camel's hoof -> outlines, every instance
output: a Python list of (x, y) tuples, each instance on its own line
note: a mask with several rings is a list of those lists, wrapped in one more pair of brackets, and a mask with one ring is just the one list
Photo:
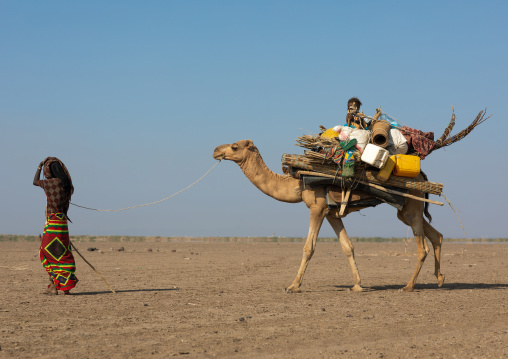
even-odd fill
[(298, 288), (296, 288), (292, 286), (291, 286), (287, 288), (286, 287), (285, 291), (287, 294), (298, 293), (300, 292), (300, 289)]
[(398, 290), (401, 292), (413, 292), (414, 288), (412, 287), (406, 286), (403, 288)]
[(440, 275), (437, 277), (438, 281), (438, 286), (441, 287), (442, 287), (443, 283), (444, 285), (445, 280), (445, 276), (444, 275)]
[(360, 285), (356, 285), (350, 289), (351, 291), (356, 292), (362, 292), (363, 290), (363, 289)]

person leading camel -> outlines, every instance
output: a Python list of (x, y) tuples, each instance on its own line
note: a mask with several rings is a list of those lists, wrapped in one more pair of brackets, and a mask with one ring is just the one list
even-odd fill
[[(75, 274), (75, 261), (71, 250), (71, 246), (68, 229), (67, 214), (71, 197), (74, 191), (70, 174), (64, 164), (57, 157), (48, 157), (38, 165), (33, 184), (42, 188), (47, 196), (46, 212), (46, 220), (39, 253), (41, 261), (49, 276), (50, 283), (47, 289), (42, 294), (57, 295), (59, 290), (64, 292), (64, 294), (70, 294), (70, 290), (76, 286), (78, 280)], [(39, 179), (42, 170), (45, 179)]]

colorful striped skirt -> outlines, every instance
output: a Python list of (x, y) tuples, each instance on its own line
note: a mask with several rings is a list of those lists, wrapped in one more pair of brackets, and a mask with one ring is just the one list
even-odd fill
[(43, 265), (55, 284), (57, 289), (62, 291), (66, 291), (74, 288), (78, 281), (75, 275), (75, 261), (71, 249), (68, 229), (67, 218), (64, 213), (53, 213), (47, 217), (39, 253)]

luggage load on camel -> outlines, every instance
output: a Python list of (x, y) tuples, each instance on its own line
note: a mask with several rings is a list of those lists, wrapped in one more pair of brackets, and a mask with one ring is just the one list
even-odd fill
[[(455, 115), (453, 110), (451, 120), (440, 138), (434, 142), (434, 132), (426, 132), (401, 125), (378, 108), (374, 117), (369, 117), (360, 111), (361, 101), (352, 97), (348, 102), (348, 111), (345, 124), (328, 128), (320, 126), (321, 133), (314, 135), (304, 135), (296, 139), (297, 145), (306, 149), (303, 155), (295, 155), (283, 154), (282, 159), (283, 171), (287, 174), (303, 180), (303, 185), (327, 187), (327, 192), (342, 191), (342, 199), (339, 204), (334, 202), (326, 195), (330, 206), (341, 206), (341, 213), (345, 215), (345, 206), (350, 206), (348, 192), (355, 191), (367, 192), (380, 201), (391, 204), (400, 209), (404, 202), (403, 197), (416, 196), (420, 201), (442, 205), (442, 203), (428, 200), (428, 194), (441, 195), (443, 184), (430, 182), (420, 168), (420, 162), (433, 151), (461, 140), (477, 126), (490, 117), (485, 118), (486, 110), (481, 111), (473, 122), (467, 128), (455, 135), (450, 137), (455, 121)], [(386, 198), (385, 193), (390, 193), (390, 198)], [(412, 195), (407, 194), (411, 190)]]

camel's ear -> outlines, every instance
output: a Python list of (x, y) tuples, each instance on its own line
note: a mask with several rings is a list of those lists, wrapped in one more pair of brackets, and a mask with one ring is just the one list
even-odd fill
[(250, 140), (246, 140), (245, 143), (245, 147), (249, 147), (253, 144), (252, 140), (248, 139)]

